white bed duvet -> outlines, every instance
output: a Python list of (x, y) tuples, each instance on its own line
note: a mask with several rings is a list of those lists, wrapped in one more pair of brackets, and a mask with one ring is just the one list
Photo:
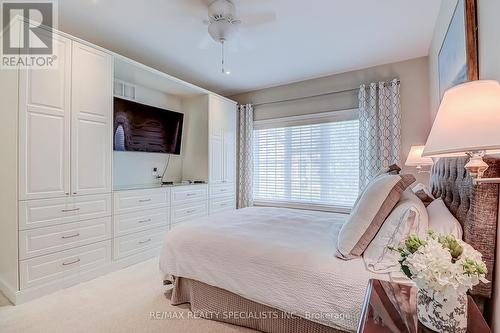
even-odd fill
[(240, 210), (213, 215), (178, 226), (168, 233), (160, 256), (160, 267), (166, 278), (172, 275), (194, 279), (229, 291), (251, 300), (339, 329), (352, 331), (356, 329), (367, 284), (369, 278), (389, 279), (388, 275), (371, 273), (366, 269), (362, 258), (344, 261), (335, 257), (337, 235), (347, 215), (331, 213), (279, 208), (247, 208)]

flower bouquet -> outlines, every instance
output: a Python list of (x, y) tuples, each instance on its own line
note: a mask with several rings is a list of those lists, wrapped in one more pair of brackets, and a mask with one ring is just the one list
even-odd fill
[(421, 323), (430, 329), (440, 332), (467, 332), (467, 291), (480, 282), (488, 282), (485, 278), (487, 269), (481, 254), (468, 244), (450, 235), (444, 236), (438, 235), (430, 231), (426, 239), (422, 239), (415, 235), (410, 236), (399, 248), (389, 247), (393, 250), (397, 250), (400, 254), (399, 263), (404, 274), (414, 281), (418, 289), (417, 296), (417, 316)]

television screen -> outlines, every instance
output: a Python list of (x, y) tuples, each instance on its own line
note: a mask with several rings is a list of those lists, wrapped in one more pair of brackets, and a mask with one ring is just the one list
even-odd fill
[(114, 97), (114, 151), (133, 151), (180, 154), (183, 122), (183, 114)]

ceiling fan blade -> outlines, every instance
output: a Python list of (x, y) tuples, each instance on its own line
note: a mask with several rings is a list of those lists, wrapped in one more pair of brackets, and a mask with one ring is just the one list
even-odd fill
[(262, 13), (258, 13), (242, 15), (238, 18), (242, 20), (242, 26), (247, 27), (257, 26), (272, 23), (276, 21), (277, 17), (275, 12), (260, 12)]
[(165, 6), (166, 6), (164, 13), (165, 17), (173, 18), (178, 17), (206, 17), (206, 12), (208, 4), (208, 0), (184, 0), (181, 2), (166, 2)]

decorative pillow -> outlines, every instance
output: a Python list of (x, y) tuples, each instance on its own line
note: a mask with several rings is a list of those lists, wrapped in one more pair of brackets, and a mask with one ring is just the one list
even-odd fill
[(343, 226), (339, 234), (337, 248), (337, 257), (344, 259), (351, 259), (361, 255), (379, 230), (385, 220), (399, 200), (403, 191), (415, 181), (414, 175), (393, 175), (387, 174), (376, 178), (372, 180), (362, 194), (359, 200), (354, 207), (347, 221)]
[(420, 192), (422, 191), (428, 196), (434, 200), (435, 199), (436, 199), (433, 195), (431, 191), (425, 184), (419, 183), (412, 188), (412, 189), (414, 193)]
[(434, 202), (434, 198), (430, 197), (424, 190), (418, 190), (415, 194), (422, 202), (425, 206), (426, 208), (433, 200)]
[(403, 242), (409, 235), (416, 234), (421, 237), (425, 236), (428, 230), (428, 214), (424, 205), (421, 201), (412, 191), (407, 190), (403, 192), (399, 201), (385, 221), (380, 229), (363, 254), (363, 257), (368, 269), (376, 273), (399, 272), (400, 266), (398, 262), (399, 252), (390, 250), (388, 246), (397, 246)]
[(446, 206), (444, 202), (440, 197), (431, 203), (427, 208), (428, 215), (429, 219), (429, 230), (431, 230), (438, 234), (445, 235), (452, 235), (459, 239), (462, 239), (463, 233), (462, 227), (460, 223), (451, 213)]
[(426, 208), (435, 198), (427, 186), (421, 183), (419, 183), (412, 188), (412, 190), (423, 203)]

